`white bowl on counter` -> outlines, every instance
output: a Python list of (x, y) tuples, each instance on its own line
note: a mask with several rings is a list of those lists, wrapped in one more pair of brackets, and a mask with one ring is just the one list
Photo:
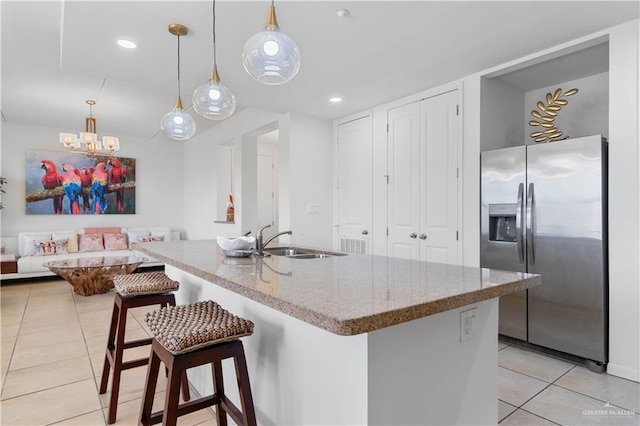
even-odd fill
[(220, 236), (217, 236), (217, 241), (218, 245), (222, 250), (225, 255), (231, 257), (247, 257), (251, 255), (253, 251), (253, 247), (255, 242), (255, 238), (250, 236), (245, 236), (232, 239)]

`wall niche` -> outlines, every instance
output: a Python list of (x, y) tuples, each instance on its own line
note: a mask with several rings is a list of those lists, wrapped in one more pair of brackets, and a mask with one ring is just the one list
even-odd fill
[(563, 133), (560, 138), (575, 138), (596, 134), (608, 137), (609, 117), (609, 45), (607, 39), (600, 39), (560, 52), (555, 52), (552, 57), (544, 57), (483, 76), (481, 84), (481, 151), (490, 150), (535, 143), (531, 136), (532, 132), (543, 130), (539, 127), (528, 125), (531, 120), (541, 121), (533, 117), (530, 112), (536, 109), (537, 102), (541, 101), (546, 104), (545, 98), (547, 93), (552, 93), (559, 88), (564, 92), (577, 87), (578, 93), (566, 98), (569, 104), (562, 106), (554, 121), (555, 126)]

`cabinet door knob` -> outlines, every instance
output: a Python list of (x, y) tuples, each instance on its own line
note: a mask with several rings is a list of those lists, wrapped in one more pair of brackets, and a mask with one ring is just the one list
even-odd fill
[(427, 235), (423, 233), (422, 234), (421, 233), (419, 237), (421, 240), (425, 240), (427, 237)]
[(360, 233), (363, 235), (368, 235), (369, 231), (365, 229), (366, 230), (364, 230)]
[(417, 238), (417, 234), (415, 233), (416, 232), (412, 233), (408, 236), (411, 236), (409, 237), (413, 239)]

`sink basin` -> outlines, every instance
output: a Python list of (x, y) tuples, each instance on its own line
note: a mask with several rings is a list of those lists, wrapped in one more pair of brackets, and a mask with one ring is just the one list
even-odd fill
[(306, 253), (304, 254), (290, 255), (286, 257), (288, 257), (298, 259), (309, 259), (324, 258), (331, 257), (333, 256), (328, 254), (322, 253)]
[(270, 255), (283, 256), (291, 256), (305, 254), (309, 254), (310, 252), (302, 250), (292, 247), (280, 247), (276, 248), (267, 248), (263, 251), (272, 254)]
[(294, 259), (312, 259), (325, 258), (344, 254), (340, 253), (321, 252), (313, 250), (308, 250), (295, 247), (274, 247), (264, 249), (264, 252), (277, 256), (285, 256)]

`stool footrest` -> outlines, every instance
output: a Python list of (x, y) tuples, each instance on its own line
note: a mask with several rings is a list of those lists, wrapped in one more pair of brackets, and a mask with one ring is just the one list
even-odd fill
[(220, 405), (229, 416), (239, 425), (246, 424), (243, 413), (223, 394), (220, 398)]
[(141, 339), (133, 341), (125, 342), (122, 349), (126, 349), (143, 346), (151, 344), (153, 339), (151, 338), (144, 338), (146, 339)]
[[(178, 407), (178, 417), (206, 408), (213, 406), (221, 402), (217, 395), (209, 395), (211, 396), (204, 397), (181, 404)], [(163, 416), (164, 411), (159, 411), (151, 414), (149, 418), (149, 425), (156, 424), (162, 422)]]
[(122, 364), (121, 370), (125, 370), (138, 367), (143, 366), (148, 364), (149, 360), (148, 358), (142, 358), (140, 359), (124, 362)]

